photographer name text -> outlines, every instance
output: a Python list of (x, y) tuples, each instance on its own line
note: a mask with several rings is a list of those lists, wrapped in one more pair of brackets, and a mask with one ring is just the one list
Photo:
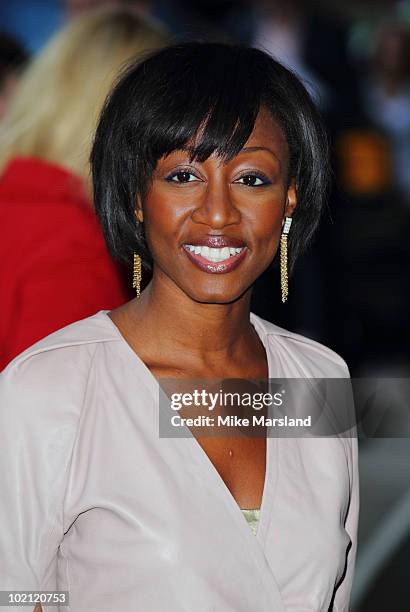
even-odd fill
[(253, 415), (252, 418), (243, 418), (233, 415), (224, 416), (220, 415), (215, 417), (201, 415), (201, 416), (186, 418), (182, 417), (178, 414), (172, 416), (171, 421), (172, 426), (177, 427), (230, 427), (234, 428), (239, 427), (310, 427), (311, 425), (311, 416), (304, 418), (291, 418), (286, 415), (282, 417), (278, 418), (267, 417), (263, 415)]

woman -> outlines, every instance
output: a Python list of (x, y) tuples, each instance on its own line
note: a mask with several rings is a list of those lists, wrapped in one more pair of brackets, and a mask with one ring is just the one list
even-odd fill
[(91, 188), (88, 158), (96, 120), (116, 73), (123, 64), (147, 49), (157, 48), (165, 44), (166, 37), (156, 25), (148, 22), (135, 11), (123, 8), (93, 11), (75, 20), (58, 33), (39, 57), (35, 59), (22, 78), (0, 131), (0, 224), (2, 235), (0, 243), (0, 291), (2, 298), (0, 325), (0, 370), (19, 353), (44, 336), (78, 319), (92, 314), (101, 307), (117, 307), (132, 296), (120, 268), (114, 265), (108, 254), (101, 231), (91, 205)]
[[(345, 361), (325, 346), (264, 321), (249, 310), (252, 285), (273, 260), (280, 246), (283, 299), (287, 292), (287, 273), (316, 227), (326, 185), (325, 139), (316, 111), (300, 81), (264, 52), (246, 47), (194, 42), (171, 46), (130, 67), (108, 99), (98, 127), (92, 153), (95, 204), (112, 254), (126, 260), (134, 256), (137, 295), (140, 281), (140, 260), (152, 267), (153, 279), (140, 296), (112, 311), (103, 310), (47, 337), (13, 361), (4, 373), (1, 385), (3, 493), (0, 520), (6, 526), (0, 548), (9, 552), (3, 561), (1, 589), (68, 589), (71, 611), (208, 611), (263, 612), (347, 610), (355, 557), (358, 502), (357, 453), (355, 437), (240, 437), (159, 437), (158, 401), (165, 398), (158, 381), (169, 376), (188, 386), (192, 380), (349, 377)], [(258, 522), (255, 536), (240, 510), (252, 510)]]

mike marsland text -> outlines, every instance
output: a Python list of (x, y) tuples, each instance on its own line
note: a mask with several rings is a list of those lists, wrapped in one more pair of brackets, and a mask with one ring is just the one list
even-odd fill
[(171, 424), (175, 427), (245, 427), (253, 426), (258, 427), (311, 427), (311, 415), (304, 418), (291, 418), (286, 415), (282, 417), (278, 418), (267, 417), (263, 415), (253, 415), (251, 419), (238, 417), (234, 415), (224, 416), (220, 415), (216, 417), (206, 416), (201, 415), (196, 417), (186, 418), (182, 417), (178, 414), (171, 416)]

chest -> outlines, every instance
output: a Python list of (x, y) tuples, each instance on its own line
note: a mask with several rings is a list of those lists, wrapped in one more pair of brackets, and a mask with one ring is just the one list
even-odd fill
[(198, 438), (197, 441), (218, 473), (220, 477), (240, 508), (260, 508), (262, 500), (266, 469), (266, 438), (216, 438)]
[[(267, 448), (266, 438), (247, 437), (239, 432), (235, 438), (235, 429), (231, 428), (229, 436), (197, 437), (197, 442), (240, 508), (251, 509), (260, 508), (262, 500), (265, 481)], [(165, 379), (175, 380), (181, 384), (181, 390), (185, 391), (190, 380), (207, 380), (208, 376), (202, 372), (200, 378), (194, 371), (189, 378), (186, 372), (181, 372), (173, 368), (158, 367), (149, 362), (147, 366), (152, 374), (162, 385), (166, 387)], [(241, 372), (242, 379), (264, 380), (269, 376), (265, 354), (253, 364), (252, 371)], [(193, 416), (190, 409), (187, 414), (182, 409), (181, 414), (186, 417)], [(171, 382), (171, 389), (166, 389), (169, 398), (172, 387)], [(219, 385), (211, 385), (214, 391)], [(202, 409), (197, 413), (206, 414)], [(235, 391), (233, 386), (229, 391)], [(226, 378), (230, 378), (229, 374)]]
[[(236, 612), (284, 610), (274, 596), (275, 585), (279, 584), (284, 601), (292, 602), (297, 597), (312, 598), (305, 610), (327, 610), (334, 586), (342, 574), (348, 540), (342, 524), (349, 492), (345, 490), (346, 473), (344, 453), (339, 441), (268, 439), (267, 474), (257, 539), (252, 533), (223, 479), (229, 483), (230, 471), (220, 457), (224, 447), (209, 443), (203, 447), (193, 438), (158, 438), (157, 409), (153, 396), (140, 386), (137, 393), (124, 393), (124, 388), (116, 388), (116, 393), (100, 393), (94, 402), (89, 398), (71, 463), (65, 510), (66, 532), (61, 549), (61, 586), (65, 585), (65, 569), (69, 563), (69, 582), (76, 585), (85, 609), (91, 610), (96, 595), (108, 597), (114, 590), (126, 594), (122, 609), (155, 612), (159, 610), (231, 610)], [(259, 442), (248, 450), (232, 444), (233, 458), (248, 456), (253, 452), (262, 454), (263, 445)], [(203, 605), (210, 593), (214, 608)], [(186, 607), (181, 607), (181, 592)], [(131, 593), (136, 601), (130, 606)]]

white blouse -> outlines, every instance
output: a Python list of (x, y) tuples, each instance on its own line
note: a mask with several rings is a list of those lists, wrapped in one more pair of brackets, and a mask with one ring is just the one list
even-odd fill
[[(57, 608), (43, 605), (44, 611), (99, 612), (314, 612), (347, 612), (355, 559), (358, 504), (357, 443), (355, 437), (297, 438), (268, 438), (266, 474), (257, 532), (255, 536), (231, 493), (195, 438), (160, 438), (158, 434), (158, 381), (127, 343), (105, 310), (49, 335), (16, 358), (0, 376), (0, 590), (69, 590), (70, 606)], [(251, 314), (251, 321), (267, 351), (270, 377), (349, 377), (347, 366), (339, 356), (321, 344), (280, 328)]]

